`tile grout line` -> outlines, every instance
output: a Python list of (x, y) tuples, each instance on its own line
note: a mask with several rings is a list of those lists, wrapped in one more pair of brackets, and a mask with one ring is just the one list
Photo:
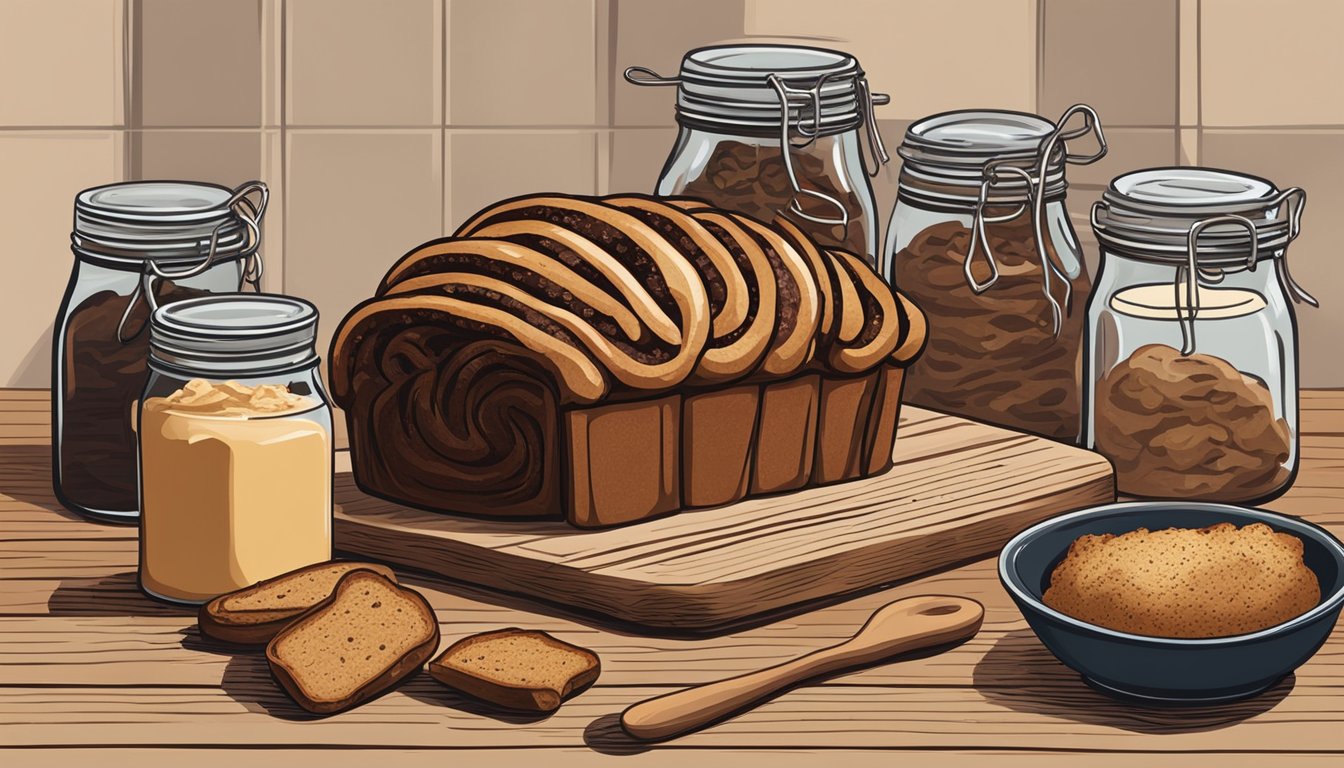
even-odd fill
[[(301, 124), (281, 125), (275, 122), (258, 126), (220, 125), (169, 125), (132, 127), (117, 123), (76, 125), (64, 124), (18, 124), (0, 125), (0, 133), (46, 132), (103, 132), (123, 130), (145, 133), (255, 133), (260, 131), (284, 129), (318, 132), (423, 132), (439, 130), (445, 127), (435, 124), (412, 125), (408, 124)], [(599, 124), (538, 124), (534, 125), (477, 125), (453, 126), (448, 129), (461, 133), (495, 133), (502, 132), (533, 133), (551, 131), (577, 132), (600, 131), (613, 127)], [(623, 130), (662, 130), (676, 126), (656, 125), (618, 126)], [(1304, 128), (1344, 128), (1344, 126), (1300, 126)], [(1154, 126), (1116, 126), (1135, 128), (1151, 128)]]
[[(596, 123), (598, 117), (597, 112), (601, 99), (598, 90), (604, 82), (602, 69), (604, 61), (609, 62), (612, 54), (608, 48), (605, 56), (600, 54), (601, 47), (606, 41), (599, 41), (602, 26), (599, 19), (605, 3), (601, 0), (591, 0), (592, 4), (591, 22), (593, 33), (593, 48), (594, 58), (593, 62), (594, 88), (593, 94), (595, 99), (594, 111), (592, 117)], [(603, 149), (603, 142), (594, 134), (594, 165), (592, 172), (592, 187), (595, 194), (603, 195), (606, 191), (601, 179), (603, 166), (610, 160), (599, 156)], [(606, 153), (610, 155), (610, 139), (607, 140)]]
[(451, 202), (449, 198), (449, 182), (451, 159), (449, 140), (449, 107), (451, 95), (448, 60), (450, 53), (450, 26), (451, 0), (440, 0), (441, 21), (439, 34), (441, 38), (440, 51), (440, 81), (438, 93), (441, 102), (440, 107), (441, 128), (440, 133), (440, 151), (439, 166), (441, 195), (440, 200), (440, 236), (447, 236), (450, 219)]
[[(58, 132), (62, 133), (128, 131), (144, 134), (163, 133), (204, 133), (255, 134), (258, 130), (271, 131), (283, 129), (310, 132), (381, 133), (404, 133), (433, 132), (443, 127), (435, 125), (329, 125), (306, 124), (290, 125), (268, 124), (261, 126), (158, 126), (134, 128), (117, 124), (59, 125), (0, 125), (0, 133)], [(479, 125), (450, 127), (450, 131), (463, 134), (480, 133), (518, 133), (522, 134), (552, 132), (581, 133), (606, 130), (639, 131), (649, 132), (675, 130), (677, 125), (641, 125), (613, 126), (578, 124), (541, 124), (537, 125)], [(1313, 132), (1336, 133), (1344, 130), (1344, 123), (1250, 124), (1203, 126), (1209, 129), (1228, 132)], [(1107, 130), (1147, 131), (1152, 132), (1168, 131), (1180, 126), (1144, 124), (1117, 124), (1105, 125)], [(901, 133), (913, 120), (909, 118), (882, 118), (878, 124), (890, 124)]]
[(615, 73), (619, 65), (617, 33), (619, 25), (619, 0), (607, 0), (606, 5), (606, 35), (605, 44), (607, 52), (606, 60), (606, 87), (607, 95), (605, 107), (605, 128), (607, 132), (606, 151), (607, 156), (605, 160), (606, 170), (605, 189), (610, 193), (616, 160), (615, 153), (616, 110), (618, 79)]
[(1174, 125), (1175, 123), (1173, 165), (1177, 166), (1186, 165), (1183, 161), (1183, 134), (1182, 105), (1184, 70), (1183, 57), (1183, 44), (1182, 5), (1181, 0), (1177, 0), (1174, 4), (1175, 18), (1175, 84)]
[(281, 254), (279, 274), (279, 293), (285, 293), (287, 281), (287, 266), (290, 259), (289, 246), (289, 216), (290, 212), (289, 197), (290, 185), (288, 161), (288, 131), (287, 126), (288, 108), (288, 43), (287, 39), (288, 25), (288, 0), (279, 0), (278, 59), (279, 114), (275, 117), (279, 121), (281, 196), (281, 213), (283, 221), (281, 228)]
[(599, 122), (598, 108), (602, 109), (605, 125), (593, 134), (594, 148), (593, 189), (596, 194), (603, 195), (611, 192), (612, 167), (614, 147), (614, 135), (610, 126), (611, 103), (614, 93), (615, 48), (611, 35), (611, 18), (615, 3), (608, 0), (593, 0), (592, 13), (594, 60), (594, 90), (595, 102), (594, 123)]
[(1036, 113), (1041, 115), (1042, 107), (1042, 97), (1044, 90), (1046, 59), (1046, 13), (1045, 6), (1046, 0), (1037, 0), (1036, 7), (1036, 63), (1034, 104)]
[[(617, 58), (618, 51), (617, 44), (617, 31), (619, 23), (619, 2), (612, 0), (608, 3), (607, 36), (608, 58), (608, 69), (613, 72), (618, 63)], [(617, 83), (615, 77), (609, 77), (607, 84), (606, 127), (613, 130), (616, 126), (616, 93)]]
[(137, 90), (134, 83), (135, 69), (133, 64), (134, 46), (132, 19), (135, 9), (135, 0), (122, 0), (122, 89), (123, 113), (120, 128), (122, 132), (122, 180), (130, 180), (133, 174), (134, 162), (134, 135), (131, 130), (134, 123), (134, 94)]
[(1195, 0), (1195, 165), (1204, 165), (1204, 0)]
[(128, 101), (130, 75), (128, 58), (129, 50), (129, 31), (128, 20), (130, 0), (120, 0), (121, 10), (121, 23), (119, 32), (121, 37), (120, 73), (121, 83), (120, 106), (122, 111), (120, 122), (122, 155), (121, 160), (121, 181), (128, 179), (130, 170), (129, 165), (129, 133), (126, 129), (129, 119), (130, 106)]

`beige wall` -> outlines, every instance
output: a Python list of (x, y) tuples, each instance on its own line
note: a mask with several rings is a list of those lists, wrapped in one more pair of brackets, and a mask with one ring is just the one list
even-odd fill
[[(7, 271), (0, 290), (0, 386), (45, 386), (49, 379), (50, 326), (69, 270), (68, 234), (73, 193), (84, 187), (128, 178), (194, 178), (232, 184), (259, 176), (274, 190), (267, 226), (268, 288), (308, 297), (322, 307), (324, 339), (350, 304), (367, 295), (391, 261), (421, 241), (443, 234), (490, 200), (529, 191), (600, 192), (650, 189), (674, 136), (670, 90), (629, 87), (618, 73), (633, 63), (671, 73), (686, 48), (726, 39), (811, 39), (858, 54), (876, 89), (893, 96), (878, 112), (883, 136), (893, 149), (910, 120), (940, 110), (974, 107), (1021, 108), (1054, 116), (1079, 99), (1097, 106), (1107, 127), (1112, 153), (1096, 166), (1072, 169), (1070, 202), (1081, 237), (1094, 250), (1084, 213), (1110, 177), (1136, 166), (1196, 163), (1249, 171), (1310, 191), (1304, 234), (1292, 250), (1295, 275), (1322, 299), (1323, 309), (1299, 311), (1305, 386), (1344, 386), (1344, 363), (1332, 338), (1344, 324), (1344, 273), (1335, 246), (1344, 236), (1344, 91), (1344, 50), (1334, 38), (1344, 25), (1344, 3), (1324, 0), (828, 0), (400, 0), (3, 0), (0, 4), (0, 216)], [(883, 211), (894, 203), (894, 166), (876, 182)]]

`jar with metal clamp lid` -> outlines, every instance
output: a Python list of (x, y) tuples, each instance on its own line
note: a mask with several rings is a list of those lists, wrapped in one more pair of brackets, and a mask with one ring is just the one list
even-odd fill
[(1306, 193), (1300, 188), (1279, 189), (1264, 179), (1222, 170), (1186, 167), (1141, 170), (1115, 178), (1093, 209), (1091, 222), (1101, 245), (1101, 269), (1087, 309), (1086, 445), (1106, 455), (1115, 466), (1118, 491), (1137, 496), (1256, 503), (1275, 497), (1290, 485), (1298, 464), (1297, 344), (1292, 302), (1318, 303), (1290, 277), (1286, 250), (1299, 231)]
[[(907, 372), (906, 401), (1073, 443), (1081, 437), (1081, 305), (1090, 285), (1080, 246), (1065, 207), (1065, 165), (1093, 163), (1105, 155), (1107, 146), (1097, 113), (1085, 105), (1074, 105), (1056, 123), (1029, 113), (987, 110), (948, 112), (912, 123), (898, 152), (904, 161), (899, 178), (897, 201), (888, 227), (883, 268), (890, 279), (919, 304), (929, 316), (929, 340), (921, 357)], [(1070, 154), (1065, 143), (1092, 135), (1098, 148), (1091, 154)]]
[(53, 331), (53, 483), (56, 496), (67, 508), (102, 521), (136, 523), (138, 516), (137, 473), (133, 407), (145, 384), (148, 350), (147, 325), (156, 306), (208, 293), (237, 292), (245, 282), (257, 286), (261, 277), (260, 229), (269, 194), (263, 182), (251, 181), (233, 190), (218, 185), (172, 181), (114, 183), (77, 194), (71, 239), (75, 262)]
[[(876, 128), (873, 106), (889, 101), (884, 94), (871, 94), (865, 74), (854, 57), (839, 51), (789, 45), (732, 45), (694, 49), (684, 56), (678, 77), (663, 77), (641, 66), (626, 69), (626, 80), (637, 85), (677, 85), (676, 116), (680, 131), (656, 185), (656, 194), (690, 196), (770, 222), (777, 213), (788, 216), (823, 245), (841, 248), (865, 257), (875, 266), (878, 240), (874, 197), (869, 177), (889, 160)], [(865, 132), (873, 159), (870, 171), (859, 132)]]

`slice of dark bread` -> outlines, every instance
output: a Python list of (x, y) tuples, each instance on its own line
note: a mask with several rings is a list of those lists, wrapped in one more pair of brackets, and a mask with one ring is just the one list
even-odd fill
[(595, 681), (600, 673), (600, 659), (592, 651), (564, 642), (542, 631), (509, 628), (470, 636), (454, 643), (429, 665), (428, 670), (435, 679), (472, 696), (506, 708), (547, 713), (556, 710), (564, 699)]
[(313, 713), (326, 714), (346, 709), (384, 692), (421, 668), (438, 647), (439, 633), (436, 617), (427, 601), (419, 593), (399, 585), (374, 571), (355, 569), (342, 576), (331, 595), (296, 618), (267, 645), (266, 654), (273, 676), (298, 704)]
[(220, 641), (241, 645), (265, 645), (293, 619), (331, 594), (338, 580), (352, 569), (367, 569), (378, 573), (395, 582), (397, 578), (390, 568), (377, 564), (352, 561), (332, 561), (304, 567), (239, 590), (221, 595), (201, 606), (198, 615), (198, 623), (202, 635)]

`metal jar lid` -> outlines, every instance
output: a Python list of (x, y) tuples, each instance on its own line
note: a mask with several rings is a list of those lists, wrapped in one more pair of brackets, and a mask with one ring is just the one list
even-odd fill
[(722, 133), (771, 137), (778, 135), (781, 124), (792, 125), (804, 136), (830, 135), (855, 129), (868, 119), (873, 104), (887, 103), (887, 96), (870, 94), (864, 73), (855, 57), (840, 51), (802, 46), (759, 44), (743, 44), (699, 48), (684, 54), (678, 77), (664, 77), (642, 66), (626, 69), (626, 79), (636, 85), (677, 85), (676, 114), (679, 125)]
[(1263, 258), (1282, 251), (1298, 234), (1306, 193), (1298, 187), (1280, 191), (1272, 182), (1247, 174), (1204, 167), (1170, 167), (1138, 170), (1115, 178), (1092, 209), (1092, 225), (1100, 242), (1111, 249), (1137, 257), (1169, 261), (1185, 261), (1190, 253), (1189, 239), (1193, 228), (1200, 224), (1198, 256), (1200, 263), (1216, 264), (1248, 260), (1253, 249)]
[(317, 360), (314, 343), (319, 312), (311, 303), (292, 297), (267, 294), (219, 294), (174, 302), (155, 310), (150, 321), (149, 364), (156, 369), (179, 375), (207, 377), (254, 376), (285, 372), (306, 367)]
[[(1085, 105), (1074, 105), (1055, 123), (1035, 114), (1003, 110), (969, 110), (941, 113), (918, 120), (909, 127), (897, 152), (903, 159), (899, 193), (919, 202), (961, 207), (977, 198), (982, 186), (988, 183), (987, 196), (990, 205), (1022, 203), (1037, 191), (1047, 199), (1059, 199), (1066, 191), (1065, 164), (1070, 162), (1084, 164), (1100, 159), (1107, 149), (1096, 113)], [(1069, 156), (1065, 142), (1090, 132), (1095, 132), (1100, 151), (1090, 156)], [(1086, 122), (1080, 129), (1068, 130), (1064, 126), (1074, 115), (1084, 113)], [(1015, 168), (1025, 173), (1004, 172)]]
[[(264, 214), (267, 194), (265, 185), (255, 180), (234, 190), (215, 184), (178, 181), (144, 181), (113, 184), (84, 190), (76, 196), (71, 240), (73, 249), (82, 258), (115, 268), (141, 271), (147, 261), (165, 265), (227, 261), (247, 257), (257, 250), (260, 240), (260, 220)], [(260, 195), (260, 204), (249, 199), (252, 194)]]

